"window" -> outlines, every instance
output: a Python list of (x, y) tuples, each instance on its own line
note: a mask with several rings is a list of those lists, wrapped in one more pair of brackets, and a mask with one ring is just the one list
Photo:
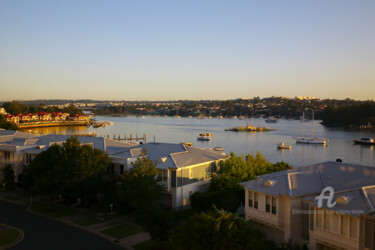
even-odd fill
[(330, 229), (330, 211), (326, 210), (324, 212), (324, 229), (329, 231)]
[(271, 204), (271, 197), (267, 195), (266, 194), (266, 198), (265, 211), (269, 213), (270, 213), (270, 209), (271, 205), (270, 202)]
[(121, 176), (124, 172), (124, 165), (121, 164), (120, 167), (120, 174)]
[(254, 208), (257, 209), (258, 209), (258, 193), (254, 192)]
[(253, 207), (253, 192), (251, 191), (248, 192), (249, 197), (248, 202), (249, 207)]
[(349, 219), (348, 216), (342, 215), (341, 216), (341, 235), (343, 235), (347, 236), (348, 234)]
[(309, 222), (310, 228), (309, 228), (312, 232), (314, 229), (314, 210), (313, 206), (309, 205)]
[(168, 170), (164, 171), (162, 171), (162, 179), (163, 181), (167, 181), (168, 179)]
[(4, 151), (4, 156), (5, 160), (8, 160), (6, 161), (10, 160), (11, 152), (7, 151)]
[(110, 173), (112, 173), (113, 175), (115, 166), (114, 164), (111, 164), (110, 169)]
[(174, 187), (175, 188), (177, 183), (176, 182), (176, 171), (171, 171), (171, 187)]
[(29, 165), (31, 163), (32, 159), (32, 155), (30, 154), (25, 154), (25, 161), (26, 165)]
[(321, 228), (322, 228), (323, 224), (323, 211), (322, 209), (318, 209), (318, 207), (315, 211), (316, 215), (316, 227)]
[(374, 233), (374, 221), (366, 219), (365, 224), (365, 247), (371, 249), (375, 246), (374, 242), (375, 240)]
[(277, 199), (274, 197), (272, 197), (272, 214), (275, 214), (276, 216), (276, 213)]
[(358, 226), (357, 222), (358, 222), (357, 218), (353, 217), (350, 217), (350, 237), (356, 239), (358, 238), (357, 231)]

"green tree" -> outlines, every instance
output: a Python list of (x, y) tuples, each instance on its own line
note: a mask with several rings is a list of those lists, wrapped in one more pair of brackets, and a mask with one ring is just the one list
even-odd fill
[(108, 180), (110, 161), (107, 154), (88, 145), (81, 145), (76, 137), (70, 137), (62, 146), (58, 145), (54, 145), (50, 147), (45, 151), (37, 155), (31, 163), (30, 168), (25, 174), (24, 178), (28, 183), (32, 182), (34, 191), (49, 195), (67, 195), (73, 198), (83, 198), (87, 206), (90, 199), (95, 199), (96, 194), (105, 190), (106, 181)]
[(7, 122), (5, 117), (1, 114), (0, 115), (0, 128), (1, 128), (9, 130), (17, 130), (18, 128), (18, 127), (15, 123)]
[(28, 113), (29, 111), (29, 107), (21, 103), (16, 101), (11, 101), (13, 102), (7, 102), (2, 105), (8, 113), (15, 115), (17, 114)]
[(173, 222), (174, 222), (172, 213), (170, 210), (166, 210), (165, 208), (158, 204), (154, 204), (153, 206), (147, 208), (143, 211), (139, 213), (139, 220), (143, 226), (145, 230), (150, 234), (151, 238), (161, 241), (167, 241), (172, 231), (173, 226)]
[(143, 211), (149, 207), (154, 206), (161, 197), (164, 189), (164, 186), (158, 184), (157, 181), (158, 181), (157, 177), (160, 173), (159, 169), (156, 168), (156, 164), (151, 160), (145, 157), (142, 157), (137, 159), (130, 171), (126, 172), (122, 177), (122, 186), (119, 192), (119, 199), (130, 208), (139, 211)]
[(290, 169), (291, 167), (290, 165), (284, 162), (273, 164), (267, 161), (265, 157), (258, 152), (255, 157), (249, 154), (245, 156), (238, 156), (231, 152), (228, 159), (220, 163), (220, 170), (218, 174), (212, 177), (211, 186), (210, 185), (211, 190), (218, 190), (243, 189), (238, 184), (238, 183), (250, 180), (255, 179), (256, 176), (283, 170)]
[(16, 178), (15, 175), (14, 171), (11, 165), (9, 164), (4, 167), (3, 172), (5, 188), (8, 190), (10, 190), (14, 189), (16, 184), (15, 179)]
[(265, 236), (259, 231), (254, 229), (249, 221), (245, 221), (231, 213), (226, 212), (223, 210), (219, 211), (215, 208), (206, 213), (195, 214), (184, 224), (177, 229), (175, 234), (172, 237), (172, 243), (179, 249), (194, 249), (198, 250), (203, 249), (215, 250), (234, 249), (272, 249), (274, 246), (272, 242), (266, 240)]

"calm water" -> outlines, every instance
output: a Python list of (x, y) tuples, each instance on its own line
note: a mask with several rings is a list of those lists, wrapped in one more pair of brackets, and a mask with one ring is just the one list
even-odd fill
[[(95, 132), (99, 136), (116, 135), (116, 139), (120, 133), (122, 138), (131, 134), (135, 137), (136, 133), (140, 136), (146, 135), (148, 142), (153, 141), (162, 142), (170, 142), (174, 143), (187, 142), (192, 142), (194, 146), (211, 148), (217, 146), (223, 147), (224, 151), (228, 153), (232, 151), (237, 154), (241, 153), (246, 154), (250, 153), (254, 155), (258, 152), (262, 153), (268, 160), (274, 163), (282, 160), (289, 163), (295, 167), (326, 161), (334, 161), (338, 158), (342, 158), (343, 162), (375, 166), (375, 157), (374, 146), (370, 146), (354, 145), (352, 139), (362, 137), (375, 137), (375, 133), (363, 133), (338, 129), (327, 128), (315, 121), (314, 125), (315, 137), (321, 137), (328, 138), (330, 141), (327, 146), (319, 145), (296, 144), (294, 138), (302, 135), (302, 122), (293, 120), (290, 121), (279, 118), (278, 123), (272, 124), (265, 123), (264, 119), (257, 119), (255, 118), (243, 120), (235, 119), (215, 119), (178, 118), (148, 117), (143, 118), (137, 117), (120, 117), (98, 116), (94, 118), (98, 121), (111, 121), (115, 123), (107, 127), (96, 128), (90, 127), (67, 127), (40, 129), (33, 129), (41, 133), (74, 134), (82, 134), (91, 132)], [(276, 131), (250, 133), (244, 132), (237, 132), (223, 131), (225, 129), (237, 126), (245, 126), (248, 124), (255, 126), (268, 126), (274, 128)], [(203, 142), (197, 141), (197, 135), (201, 132), (211, 132), (213, 135), (211, 142)], [(277, 150), (277, 144), (282, 141), (292, 146), (292, 150)], [(312, 130), (312, 122), (305, 122), (305, 137), (311, 136)]]

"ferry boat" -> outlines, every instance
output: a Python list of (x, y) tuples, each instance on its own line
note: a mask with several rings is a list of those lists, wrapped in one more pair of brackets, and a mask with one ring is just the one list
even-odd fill
[(375, 139), (373, 138), (363, 138), (359, 139), (355, 139), (353, 140), (355, 144), (371, 145), (375, 145)]
[(212, 136), (212, 134), (210, 133), (200, 133), (198, 137), (197, 138), (198, 141), (210, 141)]

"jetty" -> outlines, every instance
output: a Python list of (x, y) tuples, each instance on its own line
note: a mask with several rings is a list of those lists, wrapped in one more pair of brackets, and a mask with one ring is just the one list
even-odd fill
[(267, 131), (271, 131), (275, 130), (269, 127), (256, 127), (251, 125), (247, 125), (247, 126), (234, 127), (229, 129), (225, 129), (225, 131), (229, 131), (242, 132), (254, 132)]

